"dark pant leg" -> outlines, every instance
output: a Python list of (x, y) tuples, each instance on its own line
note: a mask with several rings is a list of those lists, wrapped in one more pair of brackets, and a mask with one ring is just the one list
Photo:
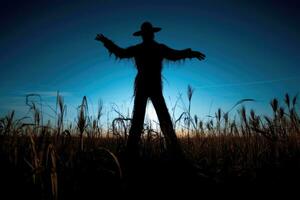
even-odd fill
[(138, 91), (136, 91), (134, 103), (133, 113), (133, 117), (132, 120), (127, 143), (127, 149), (128, 153), (132, 156), (134, 156), (138, 155), (140, 138), (142, 133), (146, 108), (148, 98), (146, 94), (142, 92)]
[(182, 151), (180, 147), (179, 143), (174, 130), (170, 115), (169, 114), (162, 92), (160, 92), (156, 94), (151, 96), (151, 98), (152, 102), (157, 114), (159, 121), (161, 129), (165, 137), (167, 147), (169, 152), (174, 156), (182, 156)]

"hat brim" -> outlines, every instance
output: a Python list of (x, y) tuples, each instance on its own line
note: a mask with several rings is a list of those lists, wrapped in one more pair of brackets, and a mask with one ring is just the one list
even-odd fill
[[(141, 31), (138, 31), (134, 33), (133, 32), (133, 36), (141, 36), (145, 34), (145, 32), (144, 32), (140, 30)], [(157, 27), (153, 27), (152, 30), (149, 31), (152, 31), (154, 33), (161, 31), (161, 28)]]

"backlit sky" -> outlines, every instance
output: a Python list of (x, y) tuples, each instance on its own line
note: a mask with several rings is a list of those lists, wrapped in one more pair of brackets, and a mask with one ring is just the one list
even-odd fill
[(1, 117), (14, 108), (20, 116), (26, 113), (25, 95), (29, 93), (39, 93), (47, 104), (55, 105), (55, 94), (59, 89), (68, 107), (68, 115), (72, 118), (76, 107), (80, 102), (82, 97), (86, 95), (91, 105), (91, 110), (96, 110), (97, 101), (102, 98), (107, 112), (114, 102), (123, 111), (132, 107), (133, 82), (136, 71), (132, 60), (119, 61), (109, 56), (103, 45), (94, 40), (97, 33), (102, 33), (124, 48), (140, 42), (140, 38), (131, 36), (133, 32), (139, 30), (141, 23), (147, 20), (152, 22), (154, 26), (162, 27), (162, 31), (156, 34), (156, 40), (176, 49), (191, 48), (205, 53), (207, 57), (206, 61), (190, 60), (178, 63), (167, 62), (163, 71), (164, 81), (164, 95), (170, 109), (181, 92), (186, 102), (186, 89), (189, 83), (195, 90), (192, 105), (193, 114), (197, 114), (203, 117), (214, 112), (219, 106), (226, 111), (239, 100), (245, 98), (254, 98), (256, 102), (247, 103), (246, 108), (253, 108), (262, 113), (270, 111), (268, 104), (272, 97), (282, 98), (287, 92), (293, 95), (299, 93), (300, 77), (299, 61), (300, 31), (300, 1), (262, 1), (215, 0), (207, 1), (174, 0), (132, 1), (103, 0), (93, 1), (15, 1), (1, 1), (0, 6), (1, 27), (0, 36), (0, 65), (1, 69), (0, 90), (0, 109)]

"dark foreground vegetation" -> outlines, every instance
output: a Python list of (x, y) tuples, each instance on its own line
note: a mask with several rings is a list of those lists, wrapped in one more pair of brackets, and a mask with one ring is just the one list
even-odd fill
[(200, 120), (197, 116), (191, 117), (188, 110), (174, 121), (185, 154), (185, 158), (176, 159), (169, 156), (165, 146), (164, 139), (159, 130), (153, 130), (150, 122), (146, 124), (140, 147), (140, 158), (134, 161), (127, 162), (124, 152), (130, 120), (119, 113), (119, 117), (115, 118), (108, 128), (103, 128), (100, 122), (102, 110), (99, 106), (98, 115), (94, 118), (88, 116), (86, 97), (78, 108), (78, 114), (75, 125), (64, 125), (64, 106), (62, 97), (58, 96), (56, 114), (57, 118), (55, 124), (41, 125), (42, 114), (32, 101), (31, 105), (33, 116), (32, 123), (26, 123), (22, 120), (15, 119), (13, 112), (0, 120), (0, 169), (1, 199), (106, 199), (103, 197), (132, 196), (137, 195), (141, 198), (163, 193), (168, 195), (185, 194), (196, 194), (199, 198), (205, 194), (212, 196), (225, 194), (220, 192), (235, 193), (242, 190), (247, 195), (260, 191), (274, 195), (279, 191), (286, 191), (293, 192), (300, 179), (300, 121), (297, 109), (297, 97), (291, 98), (286, 95), (281, 106), (276, 98), (272, 100), (271, 104), (273, 112), (272, 116), (257, 116), (253, 110), (249, 112), (242, 106), (238, 111), (238, 116), (233, 119), (229, 117), (229, 113), (219, 110), (205, 122)]

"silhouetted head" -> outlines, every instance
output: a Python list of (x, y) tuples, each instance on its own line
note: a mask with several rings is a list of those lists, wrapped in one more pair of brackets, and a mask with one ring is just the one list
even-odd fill
[(153, 27), (151, 23), (149, 22), (144, 22), (141, 26), (141, 30), (134, 33), (132, 34), (135, 36), (142, 36), (144, 42), (152, 41), (154, 38), (154, 33), (157, 32), (158, 32), (162, 29), (158, 27)]

